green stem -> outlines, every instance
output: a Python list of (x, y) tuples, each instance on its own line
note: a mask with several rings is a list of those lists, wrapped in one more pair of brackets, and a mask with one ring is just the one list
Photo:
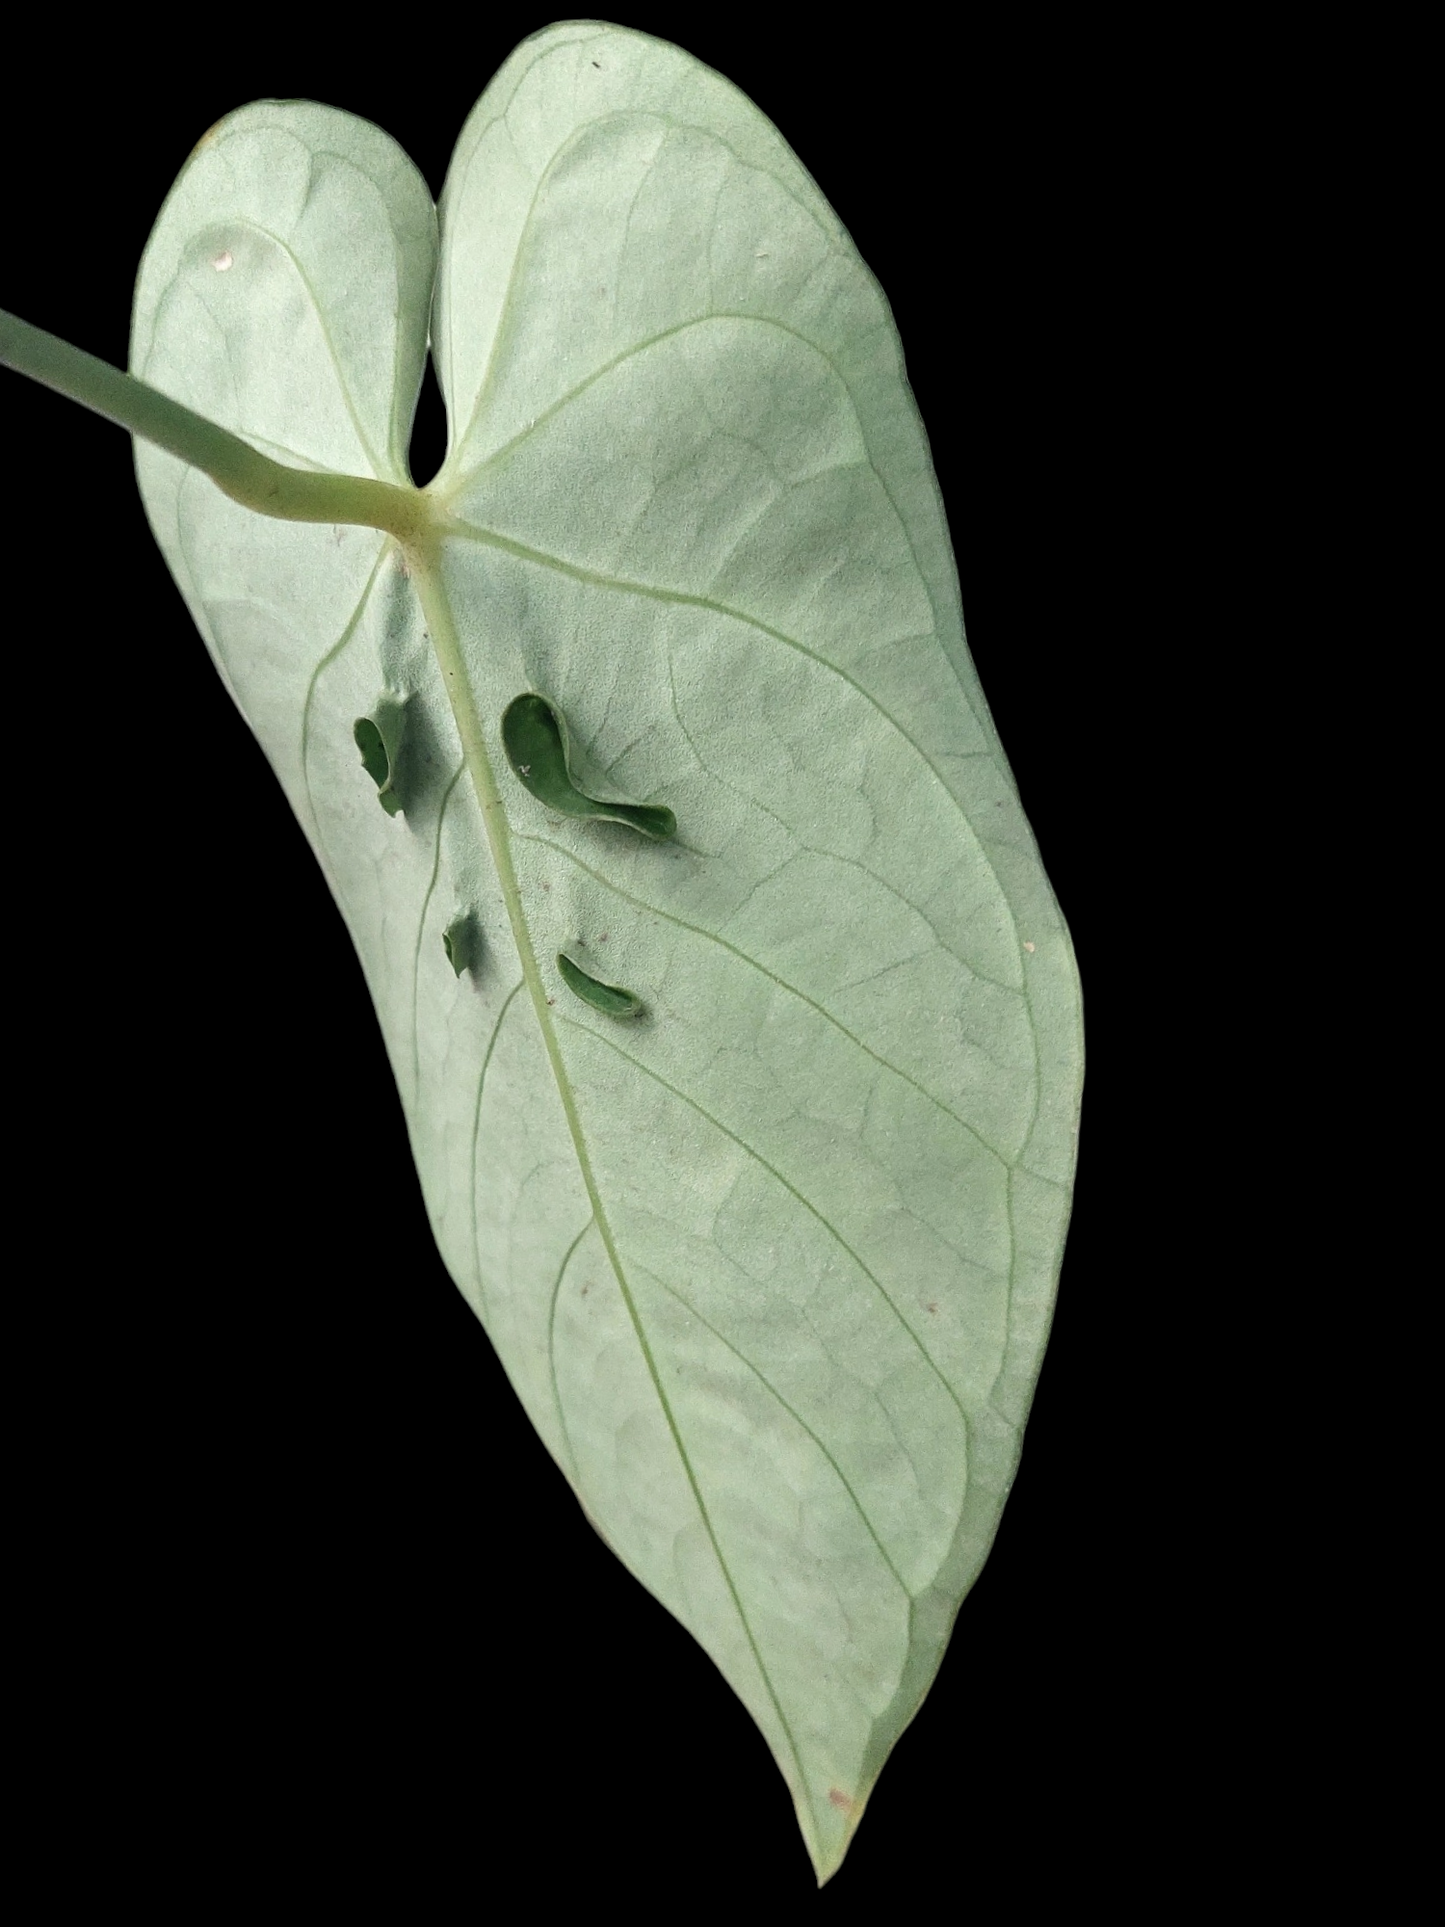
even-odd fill
[(421, 491), (368, 478), (302, 470), (273, 461), (243, 440), (143, 382), (0, 309), (0, 363), (42, 383), (206, 473), (228, 497), (260, 513), (280, 519), (377, 527), (410, 544), (416, 541), (431, 518), (428, 501)]

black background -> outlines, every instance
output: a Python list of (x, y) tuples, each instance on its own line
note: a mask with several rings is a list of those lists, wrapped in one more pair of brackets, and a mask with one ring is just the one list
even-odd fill
[[(97, 1860), (116, 1893), (289, 1893), (298, 1905), (374, 1894), (382, 1916), (445, 1919), (521, 1884), (532, 1905), (667, 1906), (684, 1896), (861, 1911), (947, 1882), (963, 1907), (977, 1873), (1023, 1895), (1054, 1883), (1127, 1891), (1141, 1834), (1166, 1828), (1195, 1688), (1175, 1531), (1169, 1380), (1182, 1339), (1156, 1227), (1169, 1161), (1149, 1140), (1175, 1100), (1154, 1040), (1153, 962), (1169, 938), (1148, 855), (1161, 756), (1145, 694), (1164, 619), (1148, 554), (1162, 485), (1151, 461), (1161, 319), (1150, 267), (1165, 201), (1111, 47), (1080, 25), (1064, 35), (958, 24), (939, 37), (905, 7), (880, 31), (780, 37), (765, 19), (701, 8), (624, 14), (718, 67), (774, 119), (839, 213), (891, 300), (949, 511), (973, 653), (1082, 962), (1091, 1057), (1079, 1189), (1057, 1320), (1014, 1495), (935, 1688), (883, 1775), (842, 1875), (817, 1899), (782, 1782), (744, 1711), (687, 1636), (620, 1568), (585, 1524), (433, 1250), (381, 1041), (347, 935), (260, 753), (217, 681), (142, 519), (125, 435), (7, 374), (0, 377), (9, 501), (9, 857), (20, 915), (12, 935), (17, 1214), (32, 1240), (12, 1354), (26, 1422), (14, 1514), (29, 1624), (22, 1676), (47, 1707), (31, 1749), (40, 1812), (68, 1814), (61, 1878)], [(401, 141), (438, 192), (453, 139), (496, 64), (548, 15), (514, 12), (498, 26), (429, 27), (347, 52), (357, 28), (200, 41), (161, 76), (135, 41), (77, 49), (63, 26), (39, 26), (33, 128), (16, 114), (0, 130), (6, 208), (0, 303), (123, 365), (133, 276), (155, 213), (195, 140), (223, 113), (258, 95), (311, 96), (373, 119)], [(425, 406), (413, 458), (423, 480), (441, 455)]]

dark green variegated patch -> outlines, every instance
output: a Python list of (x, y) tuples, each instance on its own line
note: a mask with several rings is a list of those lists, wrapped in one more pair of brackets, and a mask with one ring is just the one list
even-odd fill
[(626, 989), (605, 983), (593, 977), (565, 953), (559, 953), (556, 961), (563, 980), (578, 998), (593, 1008), (611, 1017), (628, 1018), (639, 1015), (644, 1007), (641, 999)]
[(406, 728), (406, 704), (388, 694), (379, 699), (371, 715), (356, 719), (353, 725), (353, 739), (360, 752), (363, 768), (377, 786), (377, 798), (388, 815), (396, 816), (406, 805), (399, 779)]
[(564, 816), (623, 823), (654, 839), (665, 840), (676, 834), (676, 815), (667, 807), (600, 799), (586, 793), (576, 782), (572, 772), (565, 719), (554, 705), (532, 691), (514, 698), (502, 717), (502, 741), (509, 763), (523, 786), (548, 808)]
[(481, 940), (476, 918), (469, 911), (456, 916), (442, 933), (443, 948), (447, 960), (458, 977), (475, 968), (480, 959)]

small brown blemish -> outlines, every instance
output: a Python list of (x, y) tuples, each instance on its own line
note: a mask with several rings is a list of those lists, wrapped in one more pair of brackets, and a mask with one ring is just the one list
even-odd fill
[(829, 1790), (829, 1799), (832, 1804), (845, 1811), (850, 1811), (854, 1803), (847, 1794), (835, 1787)]
[(191, 151), (192, 158), (213, 142), (217, 135), (222, 124), (219, 120), (203, 133)]
[(936, 1315), (938, 1310), (938, 1306), (936, 1302), (928, 1302), (925, 1309), (931, 1314)]

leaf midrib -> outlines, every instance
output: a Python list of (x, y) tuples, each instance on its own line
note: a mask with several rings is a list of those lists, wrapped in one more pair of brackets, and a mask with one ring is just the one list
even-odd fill
[(808, 1782), (797, 1743), (748, 1618), (679, 1427), (624, 1269), (597, 1181), (536, 958), (510, 847), (509, 822), (497, 785), (440, 568), (440, 543), (434, 535), (428, 548), (411, 553), (411, 570), (458, 730), (516, 947), (595, 1221), (638, 1344), (695, 1503), (744, 1634), (790, 1750), (798, 1778), (798, 1795), (812, 1809)]

